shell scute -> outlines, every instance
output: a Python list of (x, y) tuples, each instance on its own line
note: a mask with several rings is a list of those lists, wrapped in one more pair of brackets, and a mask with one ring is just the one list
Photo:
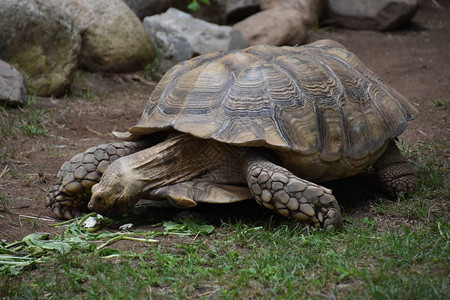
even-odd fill
[(336, 42), (327, 40), (300, 47), (278, 47), (266, 45), (253, 46), (243, 50), (230, 52), (218, 52), (200, 56), (175, 66), (163, 77), (150, 98), (139, 122), (128, 131), (133, 135), (144, 135), (163, 130), (172, 129), (202, 138), (215, 140), (235, 145), (268, 147), (281, 151), (293, 151), (305, 156), (316, 153), (322, 161), (336, 161), (343, 157), (361, 159), (378, 150), (385, 145), (386, 140), (391, 139), (402, 133), (408, 120), (414, 119), (417, 112), (411, 103), (391, 87), (383, 82), (352, 53)]

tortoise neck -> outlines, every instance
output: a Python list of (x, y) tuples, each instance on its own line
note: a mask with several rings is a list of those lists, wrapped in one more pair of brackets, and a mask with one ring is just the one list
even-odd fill
[(181, 134), (172, 137), (152, 147), (137, 152), (122, 159), (122, 166), (125, 177), (125, 181), (131, 184), (141, 186), (133, 192), (142, 196), (156, 188), (189, 180), (199, 176), (211, 168), (210, 162), (204, 159), (203, 154), (208, 148), (204, 141), (188, 135)]

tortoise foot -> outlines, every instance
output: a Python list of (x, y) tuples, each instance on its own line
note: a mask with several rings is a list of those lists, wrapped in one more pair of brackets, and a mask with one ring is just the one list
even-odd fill
[(252, 160), (248, 168), (247, 178), (249, 187), (256, 200), (259, 204), (275, 211), (284, 216), (293, 218), (309, 224), (315, 227), (322, 227), (330, 231), (334, 230), (342, 226), (341, 213), (337, 202), (335, 198), (332, 194), (331, 190), (298, 177), (286, 169), (265, 160)]
[(51, 208), (56, 217), (64, 219), (71, 219), (78, 216), (83, 212), (88, 212), (87, 206), (91, 196), (91, 189), (93, 185), (99, 182), (102, 175), (111, 162), (119, 158), (138, 151), (147, 145), (145, 142), (122, 142), (116, 143), (104, 144), (90, 148), (84, 152), (76, 155), (62, 165), (57, 175), (58, 180), (56, 184), (51, 187), (45, 201), (45, 205)]
[(374, 165), (383, 192), (393, 198), (394, 198), (400, 194), (404, 194), (412, 192), (417, 188), (418, 182), (416, 174), (416, 168), (403, 156), (393, 140), (391, 140), (384, 154), (383, 154)]
[(49, 191), (49, 195), (45, 201), (45, 206), (50, 207), (56, 217), (61, 219), (65, 219), (69, 220), (80, 216), (84, 212), (86, 211), (86, 208), (80, 207), (73, 207), (72, 205), (81, 202), (73, 200), (65, 195), (60, 194), (56, 197), (53, 197), (53, 193)]

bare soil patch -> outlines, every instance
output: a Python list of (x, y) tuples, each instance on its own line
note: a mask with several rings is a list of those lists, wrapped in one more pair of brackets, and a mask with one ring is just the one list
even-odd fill
[[(80, 71), (70, 93), (63, 99), (37, 98), (33, 105), (42, 117), (41, 122), (47, 130), (48, 136), (28, 136), (17, 130), (15, 134), (0, 141), (0, 174), (5, 171), (0, 179), (0, 239), (11, 242), (22, 239), (27, 234), (40, 231), (53, 232), (62, 230), (48, 225), (56, 223), (50, 210), (43, 205), (48, 188), (55, 182), (55, 176), (63, 162), (75, 154), (95, 145), (114, 140), (110, 133), (114, 130), (124, 131), (138, 120), (144, 106), (156, 83), (147, 80), (143, 74), (93, 74)], [(426, 4), (420, 8), (411, 25), (403, 30), (392, 32), (353, 31), (335, 28), (318, 29), (310, 33), (309, 42), (325, 38), (333, 39), (343, 44), (358, 55), (367, 66), (416, 104), (420, 112), (419, 116), (399, 139), (412, 147), (421, 141), (449, 139), (450, 59), (448, 52), (450, 48), (450, 6), (447, 2), (441, 9)], [(250, 215), (261, 212), (256, 203), (231, 205), (227, 207), (203, 206), (199, 211), (213, 219), (223, 217), (227, 214), (245, 214)], [(349, 188), (333, 186), (338, 195), (338, 202), (350, 189), (360, 201), (368, 198), (365, 188), (375, 189), (370, 179), (363, 179), (363, 184), (348, 183)], [(0, 126), (6, 126), (8, 120), (22, 120), (25, 111), (6, 109), (0, 113)], [(351, 214), (358, 214), (358, 209), (351, 209), (355, 203), (341, 201)], [(270, 211), (262, 214), (268, 216)]]

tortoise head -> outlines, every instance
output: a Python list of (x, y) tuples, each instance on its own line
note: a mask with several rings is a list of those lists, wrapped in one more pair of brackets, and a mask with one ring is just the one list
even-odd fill
[(139, 180), (134, 180), (132, 175), (127, 172), (127, 168), (124, 167), (119, 158), (119, 160), (113, 162), (107, 169), (103, 175), (100, 182), (96, 184), (92, 187), (92, 195), (87, 207), (92, 211), (111, 217), (119, 216), (129, 210), (140, 198), (142, 187)]

